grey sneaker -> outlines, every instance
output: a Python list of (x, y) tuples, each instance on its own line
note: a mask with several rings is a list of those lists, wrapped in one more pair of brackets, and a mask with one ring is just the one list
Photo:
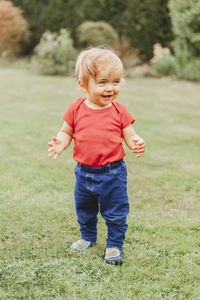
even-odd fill
[(91, 241), (87, 241), (83, 239), (81, 239), (77, 241), (71, 244), (73, 245), (70, 245), (70, 249), (76, 251), (83, 251), (89, 248), (90, 247), (92, 247), (93, 243)]
[(120, 264), (124, 263), (123, 262), (124, 254), (123, 256), (123, 251), (113, 247), (114, 248), (106, 248), (105, 253), (105, 258), (104, 258), (106, 263), (115, 264), (115, 265)]

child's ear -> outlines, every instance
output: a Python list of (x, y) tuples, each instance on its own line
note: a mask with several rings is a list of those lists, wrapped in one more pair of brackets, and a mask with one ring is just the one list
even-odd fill
[(86, 94), (87, 90), (84, 85), (82, 81), (80, 80), (78, 80), (78, 83), (82, 91), (84, 91)]

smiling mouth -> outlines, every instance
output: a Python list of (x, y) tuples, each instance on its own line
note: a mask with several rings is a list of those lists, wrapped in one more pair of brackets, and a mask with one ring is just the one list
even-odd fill
[(103, 98), (110, 98), (114, 95), (102, 95)]

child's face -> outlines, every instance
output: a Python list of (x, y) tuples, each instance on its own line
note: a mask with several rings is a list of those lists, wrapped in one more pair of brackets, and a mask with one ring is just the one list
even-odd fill
[(98, 71), (95, 79), (91, 77), (88, 82), (87, 95), (88, 100), (96, 105), (101, 107), (108, 106), (112, 102), (110, 101), (114, 101), (118, 94), (120, 90), (120, 85), (122, 74), (122, 70), (121, 66), (117, 63), (113, 64), (113, 62), (108, 63), (103, 65), (99, 65), (99, 71)]

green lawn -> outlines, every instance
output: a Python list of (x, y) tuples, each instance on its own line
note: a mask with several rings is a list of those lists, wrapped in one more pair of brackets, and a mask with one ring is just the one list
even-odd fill
[(80, 237), (75, 214), (73, 195), (74, 178), (73, 169), (75, 165), (72, 156), (72, 146), (56, 161), (47, 158), (47, 144), (52, 135), (56, 134), (62, 124), (62, 116), (68, 105), (81, 94), (74, 78), (44, 77), (31, 74), (28, 70), (4, 68), (0, 70), (0, 99), (1, 119), (0, 186), (1, 190), (0, 209), (0, 299), (84, 299), (100, 300), (121, 299), (130, 300), (185, 299), (200, 299), (200, 200), (200, 85), (192, 82), (175, 81), (171, 79), (127, 79), (121, 91), (119, 100), (127, 106), (129, 110), (136, 118), (135, 129), (147, 141), (147, 150), (145, 155), (137, 160), (126, 147), (127, 154), (125, 160), (128, 166), (129, 179), (128, 186), (131, 209), (128, 220), (129, 226), (124, 247), (125, 261), (121, 267), (105, 264), (103, 259), (106, 237), (106, 228), (103, 218), (99, 218), (97, 245), (83, 253), (72, 253), (68, 248), (69, 244)]

